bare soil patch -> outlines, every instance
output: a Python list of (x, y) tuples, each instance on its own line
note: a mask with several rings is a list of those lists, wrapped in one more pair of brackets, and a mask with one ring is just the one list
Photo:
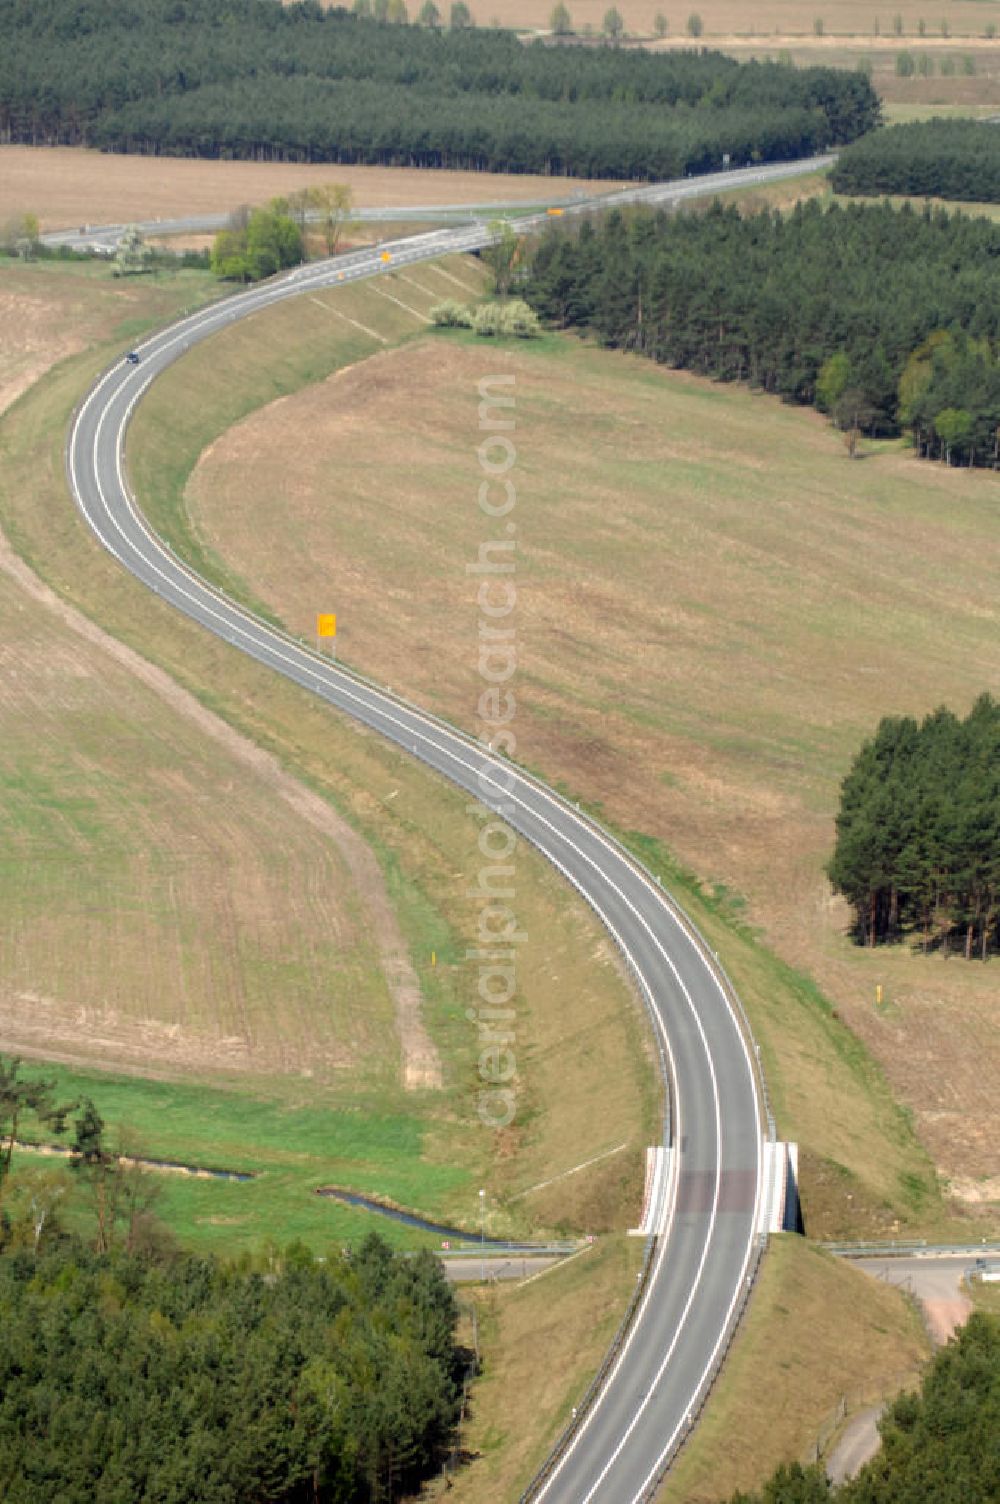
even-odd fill
[[(339, 611), (342, 651), (351, 661), (468, 725), (477, 725), (476, 604), (465, 566), (489, 532), (476, 505), (477, 384), (485, 373), (512, 373), (517, 390), (518, 572), (517, 756), (601, 806), (620, 825), (662, 837), (694, 870), (747, 896), (750, 916), (785, 958), (809, 971), (881, 1062), (943, 1173), (980, 1178), (996, 1174), (1000, 1071), (993, 969), (896, 950), (864, 953), (844, 940), (845, 913), (823, 878), (839, 781), (859, 743), (884, 713), (922, 714), (944, 700), (961, 710), (983, 689), (1000, 690), (994, 647), (997, 625), (996, 477), (931, 467), (892, 449), (853, 464), (819, 415), (562, 341), (542, 351), (485, 348), (439, 336), (374, 358), (237, 426), (204, 457), (188, 492), (198, 531), (298, 632), (312, 629), (304, 604), (322, 597)], [(801, 1065), (821, 1091), (822, 1064), (803, 1057)], [(874, 1009), (875, 983), (884, 984), (887, 1007)]]
[(359, 207), (377, 208), (474, 203), (541, 203), (552, 197), (608, 187), (579, 179), (410, 169), (215, 161), (108, 154), (81, 148), (43, 148), (0, 146), (0, 221), (16, 213), (34, 212), (45, 230), (222, 212), (264, 201), (314, 184), (346, 183)]

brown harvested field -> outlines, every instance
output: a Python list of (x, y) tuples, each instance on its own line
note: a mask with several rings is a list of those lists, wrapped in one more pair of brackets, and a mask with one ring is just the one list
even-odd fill
[(313, 184), (344, 183), (351, 187), (357, 207), (381, 208), (478, 203), (543, 203), (549, 198), (608, 187), (581, 179), (390, 168), (213, 161), (109, 154), (82, 148), (41, 148), (0, 145), (0, 222), (17, 213), (34, 212), (45, 230), (230, 211), (244, 204), (258, 204)]
[[(876, 19), (883, 38), (893, 40), (893, 19), (902, 15), (905, 35), (916, 37), (920, 18), (925, 20), (928, 34), (940, 37), (942, 17), (955, 37), (982, 38), (986, 24), (994, 18), (993, 7), (978, 0), (952, 0), (933, 9), (919, 0), (903, 0), (897, 5), (873, 8), (863, 0), (769, 0), (749, 6), (742, 0), (699, 0), (679, 8), (653, 0), (625, 0), (619, 5), (628, 33), (652, 35), (655, 15), (662, 11), (668, 19), (668, 38), (694, 45), (685, 27), (691, 13), (700, 15), (704, 30), (696, 45), (728, 46), (729, 41), (772, 40), (779, 46), (787, 39), (823, 42), (833, 36), (872, 38)], [(475, 0), (471, 7), (476, 22), (547, 32), (552, 8), (548, 0)], [(603, 0), (566, 0), (577, 34), (589, 27), (598, 34), (607, 8)], [(825, 38), (814, 37), (815, 19), (823, 20)], [(411, 13), (419, 7), (410, 4)]]
[(914, 1388), (930, 1351), (918, 1313), (899, 1290), (877, 1282), (844, 1262), (787, 1234), (771, 1240), (745, 1323), (736, 1339), (704, 1417), (657, 1495), (657, 1504), (717, 1504), (738, 1489), (758, 1488), (782, 1461), (804, 1460), (821, 1429), (828, 1430), (831, 1415), (843, 1399), (853, 1411), (873, 1399), (893, 1397), (901, 1388)]
[(116, 329), (126, 330), (135, 317), (165, 318), (185, 302), (214, 293), (205, 279), (189, 274), (170, 284), (113, 280), (106, 265), (67, 267), (58, 263), (43, 263), (27, 268), (7, 262), (0, 275), (0, 413), (46, 371), (62, 359), (87, 348), (96, 339), (111, 336)]
[[(994, 969), (894, 950), (866, 953), (846, 943), (844, 907), (832, 899), (821, 868), (831, 844), (837, 785), (860, 741), (884, 712), (922, 714), (943, 701), (963, 710), (983, 688), (998, 692), (996, 477), (924, 464), (892, 445), (852, 465), (837, 434), (817, 415), (560, 339), (516, 350), (438, 335), (370, 360), (241, 423), (207, 452), (187, 493), (200, 537), (297, 630), (310, 630), (305, 603), (322, 596), (340, 611), (342, 652), (354, 663), (468, 725), (476, 709), (475, 598), (464, 569), (489, 531), (476, 507), (477, 381), (493, 372), (516, 377), (518, 516), (517, 756), (601, 807), (620, 826), (660, 837), (694, 870), (747, 896), (750, 914), (782, 956), (811, 974), (884, 1066), (938, 1164), (968, 1203), (1000, 1194), (995, 1125), (1000, 1113), (1000, 1063)], [(795, 1111), (822, 1137), (844, 1109), (837, 1096), (818, 1106), (837, 1076), (805, 1050), (797, 1070), (817, 1074)], [(875, 983), (885, 985), (888, 1007), (874, 1012)]]
[[(0, 1048), (22, 1041), (36, 1054), (133, 1068), (140, 1074), (206, 1073), (229, 1062), (228, 1080), (243, 1093), (271, 1091), (282, 1069), (312, 1098), (405, 1114), (417, 1134), (419, 1179), (387, 1162), (383, 1144), (365, 1156), (362, 1111), (350, 1171), (355, 1182), (435, 1214), (470, 1219), (467, 1184), (489, 1189), (492, 1225), (610, 1227), (634, 1217), (644, 1151), (658, 1111), (645, 1024), (608, 941), (587, 909), (531, 851), (518, 861), (518, 909), (529, 937), (519, 954), (517, 1042), (522, 1116), (505, 1134), (484, 1133), (476, 1117), (478, 1034), (466, 1011), (476, 997), (476, 907), (466, 892), (478, 872), (477, 826), (448, 785), (165, 609), (92, 543), (66, 499), (62, 449), (71, 406), (141, 311), (107, 269), (47, 265), (8, 269), (22, 291), (25, 323), (51, 277), (81, 278), (81, 298), (111, 292), (92, 353), (62, 362), (0, 420), (0, 520), (23, 554), (63, 600), (23, 599), (4, 635), (3, 752), (11, 770), (3, 812), (13, 830), (1, 865), (7, 918), (0, 928)], [(397, 1028), (407, 1003), (418, 1006), (441, 1062), (444, 1091), (403, 1096)], [(206, 295), (213, 284), (197, 273), (129, 284), (157, 317)], [(505, 1197), (624, 1142), (628, 1151), (506, 1209)], [(314, 305), (288, 306), (290, 350), (318, 328)], [(354, 866), (358, 850), (377, 853), (387, 914)], [(324, 358), (358, 335), (332, 318), (322, 325)], [(100, 638), (67, 603), (140, 649), (144, 662)], [(378, 304), (392, 329), (417, 321), (383, 295)], [(406, 956), (385, 946), (393, 913), (403, 934)], [(170, 691), (156, 663), (200, 700)], [(229, 727), (273, 752), (289, 777)]]
[[(377, 865), (352, 830), (162, 675), (60, 604), (3, 546), (0, 550), (0, 774), (3, 859), (0, 863), (0, 1048), (128, 1069), (309, 1075), (327, 1083), (348, 1070), (395, 1084), (400, 1054), (388, 977), (408, 962)], [(397, 950), (379, 948), (387, 916)], [(423, 1031), (418, 1014), (413, 1054), (418, 1057)]]

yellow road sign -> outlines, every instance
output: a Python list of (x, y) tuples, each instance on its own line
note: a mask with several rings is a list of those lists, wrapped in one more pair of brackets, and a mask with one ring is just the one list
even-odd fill
[(317, 636), (321, 638), (331, 638), (336, 636), (336, 615), (333, 613), (322, 613), (317, 615)]
[(391, 254), (387, 251), (383, 251), (381, 254), (381, 258), (382, 262), (387, 263), (391, 261)]

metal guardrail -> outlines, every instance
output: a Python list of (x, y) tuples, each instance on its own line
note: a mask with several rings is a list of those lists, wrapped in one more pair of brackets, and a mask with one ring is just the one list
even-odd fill
[(862, 1242), (828, 1242), (817, 1245), (826, 1251), (843, 1258), (942, 1257), (966, 1257), (973, 1259), (977, 1257), (1000, 1256), (1000, 1241), (986, 1241), (970, 1244), (931, 1244), (924, 1240), (890, 1240), (883, 1242), (876, 1241)]
[[(773, 1143), (777, 1134), (759, 1048), (744, 1007), (729, 976), (701, 930), (647, 866), (621, 840), (587, 812), (520, 765), (493, 754), (463, 728), (413, 702), (340, 661), (334, 666), (337, 673), (383, 696), (462, 741), (488, 764), (498, 769), (513, 768), (518, 776), (583, 821), (658, 893), (679, 926), (687, 932), (719, 984), (745, 1037), (768, 1138)], [(200, 589), (306, 655), (328, 674), (332, 666), (328, 658), (197, 573), (150, 525), (125, 477), (126, 443), (123, 435), (121, 451), (124, 488), (143, 531)], [(647, 1239), (643, 1265), (627, 1310), (604, 1359), (574, 1417), (521, 1499), (528, 1501), (559, 1459), (596, 1397), (628, 1333), (649, 1278), (656, 1241), (655, 1234)], [(757, 1237), (743, 1291), (718, 1349), (717, 1359), (689, 1411), (689, 1430), (707, 1400), (745, 1310), (766, 1244), (766, 1237)], [(665, 1144), (673, 1144), (675, 1087), (659, 1033), (655, 1030), (661, 1073), (667, 1096)], [(275, 280), (285, 297), (306, 291), (309, 283), (296, 282), (294, 273)], [(445, 248), (426, 248), (426, 254), (410, 255), (407, 260), (429, 259), (451, 253)], [(686, 1438), (680, 1438), (657, 1476), (657, 1485)], [(431, 765), (416, 746), (409, 747), (410, 755)], [(482, 245), (494, 238), (488, 234), (470, 236)], [(210, 304), (187, 317), (196, 318), (212, 309)], [(129, 408), (126, 429), (143, 388)], [(69, 471), (69, 438), (75, 429), (71, 426), (66, 447), (66, 464)], [(412, 238), (406, 248), (412, 251), (418, 237)], [(629, 971), (636, 971), (629, 957), (625, 958)], [(323, 263), (311, 267), (314, 273)]]
[(455, 1248), (433, 1250), (443, 1260), (462, 1259), (473, 1261), (510, 1258), (515, 1259), (531, 1259), (539, 1257), (569, 1257), (595, 1246), (586, 1242), (566, 1241), (549, 1243), (513, 1243), (508, 1246), (487, 1243), (484, 1249), (471, 1245)]
[(923, 1377), (923, 1370), (919, 1368), (901, 1370), (868, 1384), (856, 1386), (842, 1394), (820, 1423), (814, 1440), (801, 1459), (804, 1465), (815, 1465), (826, 1457), (846, 1421), (861, 1410), (871, 1406), (890, 1402), (904, 1391), (919, 1388)]

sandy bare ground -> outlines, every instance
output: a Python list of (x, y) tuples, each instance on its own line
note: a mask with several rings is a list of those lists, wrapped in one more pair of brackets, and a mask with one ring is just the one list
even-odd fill
[(963, 1277), (974, 1256), (971, 1252), (966, 1256), (955, 1258), (920, 1257), (859, 1260), (857, 1265), (872, 1277), (905, 1290), (919, 1302), (929, 1334), (936, 1345), (944, 1345), (968, 1319), (974, 1307), (962, 1288)]
[(345, 183), (352, 189), (357, 207), (382, 208), (473, 203), (538, 203), (579, 192), (607, 190), (607, 183), (597, 184), (581, 179), (392, 168), (229, 162), (107, 154), (85, 149), (0, 146), (0, 222), (15, 213), (34, 212), (45, 230), (230, 211), (244, 204), (258, 204), (313, 184)]
[(826, 1473), (831, 1483), (836, 1486), (855, 1476), (864, 1464), (874, 1456), (881, 1444), (878, 1423), (885, 1409), (884, 1403), (867, 1407), (852, 1417), (838, 1441), (826, 1460)]

